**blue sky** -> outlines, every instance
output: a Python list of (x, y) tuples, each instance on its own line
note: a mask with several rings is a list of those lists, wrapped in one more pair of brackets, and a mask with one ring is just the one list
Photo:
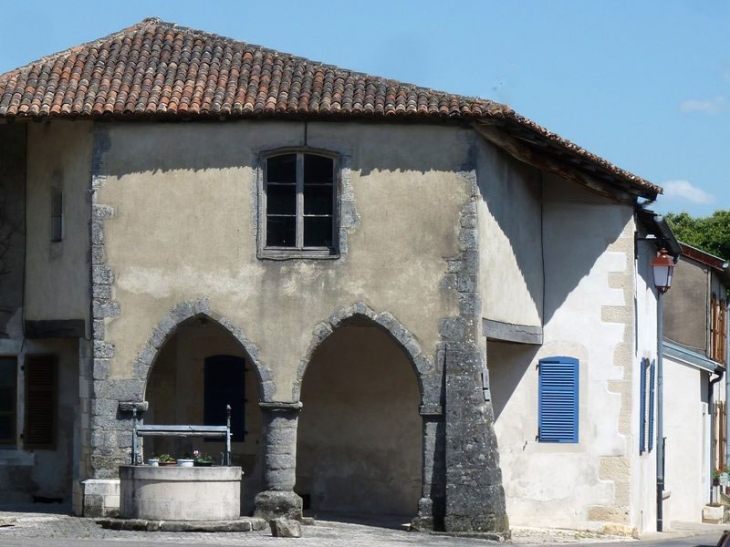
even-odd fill
[(729, 175), (724, 161), (730, 154), (730, 2), (659, 0), (512, 1), (472, 0), (370, 0), (366, 2), (341, 0), (175, 1), (28, 1), (4, 3), (0, 45), (0, 74), (54, 52), (115, 32), (150, 16), (347, 68), (461, 94), (497, 100), (589, 150), (665, 188), (665, 194), (653, 207), (660, 212), (688, 212), (699, 217), (730, 206)]

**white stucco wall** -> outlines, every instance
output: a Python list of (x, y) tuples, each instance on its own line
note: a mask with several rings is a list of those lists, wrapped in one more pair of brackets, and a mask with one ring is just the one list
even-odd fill
[[(633, 387), (632, 392), (634, 415), (632, 420), (633, 442), (630, 448), (632, 456), (632, 518), (640, 532), (656, 531), (656, 438), (652, 442), (652, 451), (648, 450), (649, 442), (647, 438), (646, 450), (642, 454), (639, 446), (640, 430), (643, 422), (640, 413), (642, 359), (646, 358), (655, 362), (657, 354), (657, 298), (653, 283), (653, 275), (650, 264), (656, 253), (655, 241), (639, 239), (637, 243), (635, 298), (636, 332), (635, 347), (633, 363)], [(647, 397), (646, 404), (647, 436), (648, 430), (649, 398)], [(655, 389), (654, 410), (655, 421), (654, 436), (656, 437), (656, 391)], [(646, 236), (640, 232), (640, 237)]]
[[(508, 511), (511, 524), (518, 525), (575, 528), (630, 533), (636, 525), (630, 514), (632, 473), (630, 460), (632, 396), (632, 367), (634, 352), (634, 313), (633, 210), (550, 175), (545, 175), (542, 226), (544, 248), (533, 253), (545, 256), (544, 343), (541, 347), (514, 345), (487, 341), (488, 362)], [(580, 360), (579, 444), (537, 443), (538, 385), (538, 360), (549, 356), (571, 356)], [(481, 276), (488, 276), (499, 264), (491, 264)]]
[(665, 505), (665, 519), (669, 522), (676, 520), (700, 522), (702, 506), (709, 500), (710, 482), (709, 457), (709, 440), (710, 436), (707, 391), (708, 373), (666, 357), (664, 357), (664, 387), (665, 397), (664, 414), (665, 418), (664, 431), (666, 437), (665, 464), (665, 489), (671, 494)]

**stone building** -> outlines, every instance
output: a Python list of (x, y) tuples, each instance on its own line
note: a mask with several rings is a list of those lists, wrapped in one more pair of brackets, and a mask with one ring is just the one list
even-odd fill
[[(539, 510), (552, 525), (597, 529), (639, 526), (632, 483), (638, 474), (631, 425), (636, 410), (636, 325), (656, 308), (638, 309), (633, 296), (646, 268), (638, 267), (634, 241), (641, 204), (653, 200), (662, 189), (593, 155), (497, 103), (449, 94), (346, 70), (148, 18), (111, 36), (49, 56), (0, 77), (0, 182), (2, 186), (4, 234), (0, 355), (3, 401), (0, 417), (0, 481), (17, 500), (34, 495), (72, 499), (78, 515), (112, 514), (118, 507), (118, 464), (131, 462), (132, 422), (128, 409), (138, 405), (146, 424), (220, 422), (222, 405), (231, 403), (234, 416), (233, 460), (244, 468), (244, 512), (299, 514), (305, 510), (401, 514), (423, 528), (508, 534), (508, 517), (522, 523)], [(220, 443), (184, 439), (145, 447), (146, 452), (221, 451)], [(569, 374), (568, 400), (547, 395), (548, 373)]]

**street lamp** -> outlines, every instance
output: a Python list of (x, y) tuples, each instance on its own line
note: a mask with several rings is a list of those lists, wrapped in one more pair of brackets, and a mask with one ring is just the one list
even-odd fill
[(651, 265), (653, 271), (654, 283), (660, 294), (663, 294), (667, 292), (671, 286), (673, 272), (675, 264), (673, 257), (670, 256), (666, 248), (662, 248), (657, 254), (657, 256), (652, 260)]
[(663, 309), (663, 296), (671, 286), (673, 272), (675, 265), (674, 258), (669, 255), (666, 248), (661, 248), (651, 263), (655, 285), (658, 292), (657, 299), (657, 445), (656, 480), (657, 532), (663, 531), (663, 505), (665, 478), (665, 466), (663, 422)]

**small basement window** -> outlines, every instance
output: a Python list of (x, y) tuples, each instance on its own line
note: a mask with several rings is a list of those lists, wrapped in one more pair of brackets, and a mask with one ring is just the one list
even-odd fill
[(287, 152), (265, 157), (262, 199), (263, 207), (260, 231), (260, 246), (264, 256), (275, 258), (306, 257), (329, 257), (338, 253), (337, 228), (337, 162), (335, 157), (323, 153)]

